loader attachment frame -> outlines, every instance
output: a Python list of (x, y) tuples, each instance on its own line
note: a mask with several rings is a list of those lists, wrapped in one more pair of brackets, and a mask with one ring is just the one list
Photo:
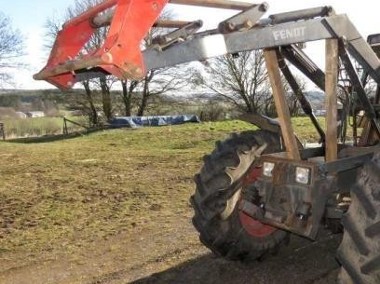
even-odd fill
[[(75, 77), (74, 70), (78, 70), (98, 66), (107, 72), (120, 77), (126, 76), (137, 79), (142, 77), (145, 69), (142, 56), (140, 50), (140, 44), (147, 32), (153, 25), (169, 0), (140, 1), (107, 0), (66, 23), (58, 34), (46, 67), (40, 73), (34, 76), (37, 79), (44, 79), (60, 88), (70, 88), (75, 82)], [(95, 32), (97, 28), (94, 24), (93, 19), (103, 12), (112, 8), (114, 9), (114, 14), (112, 22), (109, 28), (108, 34), (102, 46), (95, 50), (87, 51), (83, 49), (85, 45), (90, 39)]]
[[(76, 82), (76, 73), (81, 73), (93, 68), (97, 68), (97, 74), (111, 74), (122, 79), (142, 79), (146, 72), (143, 56), (141, 52), (141, 42), (152, 27), (180, 28), (185, 26), (191, 22), (179, 21), (157, 21), (164, 8), (169, 3), (229, 9), (242, 10), (252, 5), (248, 3), (224, 0), (150, 0), (146, 1), (132, 0), (105, 0), (64, 24), (62, 29), (58, 34), (46, 66), (40, 72), (33, 77), (38, 80), (45, 80), (61, 89), (71, 88)], [(86, 44), (97, 30), (103, 27), (108, 27), (107, 36), (101, 46), (93, 50), (86, 50)]]

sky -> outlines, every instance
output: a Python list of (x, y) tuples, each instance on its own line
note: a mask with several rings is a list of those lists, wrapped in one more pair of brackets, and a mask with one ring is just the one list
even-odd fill
[[(47, 19), (53, 17), (59, 17), (63, 15), (66, 8), (73, 4), (75, 0), (16, 0), (15, 2), (7, 0), (0, 0), (0, 11), (10, 18), (12, 22), (12, 26), (20, 31), (25, 40), (25, 55), (22, 59), (29, 67), (17, 70), (13, 73), (16, 84), (16, 88), (28, 89), (51, 88), (52, 86), (45, 82), (38, 81), (34, 81), (32, 77), (34, 73), (37, 73), (46, 63), (49, 51), (44, 48), (44, 36), (45, 30), (44, 25)], [(276, 13), (327, 5), (333, 6), (337, 13), (346, 13), (362, 35), (365, 37), (370, 34), (380, 33), (380, 23), (379, 10), (380, 4), (374, 4), (378, 1), (368, 0), (362, 0), (359, 2), (351, 2), (339, 0), (266, 0), (269, 5), (269, 10), (265, 16)], [(236, 12), (205, 8), (187, 7), (180, 5), (171, 5), (179, 20), (192, 20), (203, 19), (206, 28), (215, 28), (219, 22), (231, 16)], [(307, 53), (317, 62), (322, 62), (324, 49), (319, 46), (312, 46)], [(256, 1), (240, 0), (241, 1), (253, 3), (261, 3)]]

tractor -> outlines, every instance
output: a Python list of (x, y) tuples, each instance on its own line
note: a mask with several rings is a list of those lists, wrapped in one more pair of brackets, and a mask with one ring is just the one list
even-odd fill
[[(257, 114), (246, 114), (243, 119), (257, 126), (259, 130), (232, 134), (227, 140), (216, 143), (215, 149), (204, 157), (204, 165), (195, 177), (196, 189), (190, 200), (194, 210), (193, 224), (199, 233), (201, 242), (217, 255), (233, 260), (254, 260), (276, 250), (285, 243), (290, 234), (295, 234), (316, 241), (321, 227), (327, 227), (334, 233), (343, 232), (343, 239), (337, 251), (337, 258), (341, 266), (338, 283), (380, 283), (380, 54), (380, 33), (364, 39), (346, 15), (336, 13), (332, 7), (326, 6), (269, 15), (264, 17), (269, 7), (267, 3), (256, 4), (226, 0), (106, 0), (65, 23), (57, 37), (46, 66), (34, 78), (38, 80), (45, 80), (62, 89), (71, 88), (76, 82), (110, 74), (122, 79), (140, 80), (147, 71), (188, 62), (205, 60), (227, 54), (238, 55), (242, 51), (263, 50), (278, 118), (274, 120)], [(236, 14), (220, 23), (215, 29), (202, 31), (202, 21), (159, 20), (159, 16), (166, 5), (190, 5), (235, 10)], [(293, 129), (282, 78), (285, 78), (319, 136), (318, 147), (307, 147), (300, 142)], [(325, 127), (321, 126), (307, 97), (295, 78), (294, 72), (302, 73), (325, 94)], [(313, 41), (324, 41), (325, 67), (323, 71), (307, 54), (302, 45)], [(90, 52), (83, 52), (83, 47), (95, 31), (102, 27), (108, 27), (108, 34), (102, 46)], [(153, 27), (164, 27), (171, 30), (141, 51), (141, 41)]]

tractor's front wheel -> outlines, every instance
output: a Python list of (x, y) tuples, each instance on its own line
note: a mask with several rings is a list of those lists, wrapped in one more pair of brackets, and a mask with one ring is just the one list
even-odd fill
[(193, 220), (193, 224), (200, 234), (200, 240), (215, 253), (230, 259), (253, 260), (261, 257), (266, 253), (275, 251), (287, 236), (286, 232), (261, 223), (238, 209), (245, 190), (251, 190), (250, 195), (255, 194), (253, 184), (261, 172), (260, 167), (257, 161), (261, 153), (271, 153), (280, 151), (280, 141), (279, 136), (270, 132), (261, 130), (259, 131), (249, 131), (234, 135), (225, 141), (217, 143), (216, 149), (204, 158), (204, 165), (199, 174), (195, 175), (196, 191), (191, 200), (195, 213)]
[(338, 250), (338, 259), (342, 266), (341, 271), (339, 275), (338, 282), (342, 284), (376, 284), (380, 283), (380, 153), (373, 157), (372, 161), (365, 165), (358, 175), (358, 179), (351, 192), (351, 197), (352, 201), (349, 209), (342, 219), (342, 223), (344, 227), (344, 234), (342, 242)]

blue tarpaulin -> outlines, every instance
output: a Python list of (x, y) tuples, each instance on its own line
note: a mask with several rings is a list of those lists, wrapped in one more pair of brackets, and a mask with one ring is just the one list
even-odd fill
[(199, 123), (200, 119), (195, 115), (178, 115), (174, 116), (154, 116), (132, 117), (117, 117), (113, 119), (110, 123), (112, 127), (127, 127), (134, 128), (146, 126), (157, 126), (174, 125), (192, 122)]

